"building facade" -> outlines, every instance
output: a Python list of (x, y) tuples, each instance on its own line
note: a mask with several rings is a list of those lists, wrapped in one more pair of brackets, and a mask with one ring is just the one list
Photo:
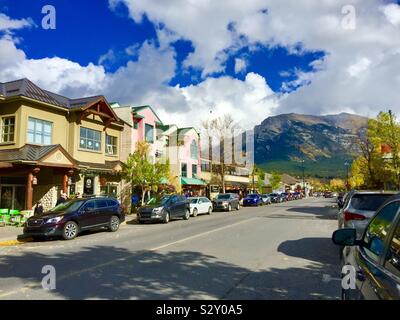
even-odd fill
[(118, 196), (121, 187), (119, 173), (122, 167), (120, 159), (121, 145), (121, 136), (124, 126), (103, 95), (76, 99), (70, 99), (42, 89), (26, 79), (0, 84), (0, 207), (24, 210), (30, 210), (41, 199), (46, 210), (53, 207), (61, 191), (65, 192), (72, 197), (78, 193), (82, 195), (95, 195), (106, 194)]

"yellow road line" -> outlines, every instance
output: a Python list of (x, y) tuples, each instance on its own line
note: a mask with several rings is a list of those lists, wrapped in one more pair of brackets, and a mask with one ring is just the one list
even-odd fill
[(0, 247), (2, 247), (15, 246), (20, 245), (24, 243), (32, 241), (31, 237), (26, 239), (16, 240), (12, 240), (0, 241)]

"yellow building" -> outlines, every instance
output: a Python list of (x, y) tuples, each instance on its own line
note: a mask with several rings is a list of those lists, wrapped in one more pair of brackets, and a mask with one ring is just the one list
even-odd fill
[(120, 155), (121, 133), (123, 125), (103, 95), (76, 99), (71, 99), (43, 90), (27, 79), (0, 83), (0, 208), (25, 209), (30, 211), (37, 201), (41, 200), (46, 209), (53, 207), (62, 190), (72, 196), (77, 194), (88, 195), (113, 194), (118, 196), (120, 185), (119, 173), (121, 169)]

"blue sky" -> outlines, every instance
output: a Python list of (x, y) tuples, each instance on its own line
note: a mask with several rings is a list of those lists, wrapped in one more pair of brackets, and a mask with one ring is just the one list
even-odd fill
[[(373, 116), (383, 105), (398, 111), (398, 89), (400, 83), (400, 7), (395, 0), (338, 0), (334, 2), (311, 2), (307, 0), (238, 0), (220, 1), (200, 0), (196, 1), (168, 0), (85, 0), (77, 1), (55, 0), (0, 0), (0, 82), (27, 77), (43, 88), (73, 97), (103, 93), (110, 101), (117, 101), (123, 104), (151, 104), (167, 122), (173, 121), (181, 125), (191, 125), (210, 110), (216, 115), (231, 113), (245, 126), (256, 125), (270, 115), (292, 112), (315, 114), (347, 112)], [(55, 30), (44, 30), (41, 26), (43, 5), (52, 4), (57, 12)]]
[[(131, 60), (135, 61), (138, 57), (126, 55), (125, 48), (132, 46), (139, 46), (148, 39), (157, 42), (157, 37), (154, 25), (146, 18), (140, 23), (135, 23), (130, 17), (126, 6), (118, 5), (114, 11), (110, 10), (107, 0), (91, 0), (77, 1), (54, 0), (50, 2), (57, 9), (57, 30), (44, 30), (40, 27), (43, 16), (41, 12), (43, 6), (50, 3), (48, 0), (0, 0), (0, 11), (16, 19), (28, 17), (32, 18), (37, 27), (19, 30), (17, 35), (24, 39), (19, 47), (23, 49), (28, 57), (32, 59), (37, 59), (56, 56), (77, 62), (82, 65), (86, 65), (91, 62), (97, 63), (100, 57), (112, 49), (116, 56), (115, 61), (103, 63), (107, 71), (113, 72)], [(268, 83), (275, 92), (280, 91), (283, 82), (293, 80), (297, 77), (292, 73), (296, 69), (308, 72), (312, 69), (309, 64), (316, 59), (320, 59), (323, 55), (323, 51), (311, 52), (304, 52), (300, 54), (290, 54), (285, 48), (279, 47), (270, 48), (260, 45), (250, 50), (246, 47), (231, 55), (227, 61), (225, 71), (213, 73), (214, 77), (228, 75), (243, 80), (248, 72), (255, 72), (268, 79)], [(176, 74), (169, 82), (170, 86), (197, 84), (203, 80), (200, 69), (182, 67), (182, 63), (189, 53), (194, 51), (191, 41), (182, 39), (171, 43), (176, 52), (177, 67)], [(235, 58), (246, 58), (247, 64), (246, 72), (235, 73)]]

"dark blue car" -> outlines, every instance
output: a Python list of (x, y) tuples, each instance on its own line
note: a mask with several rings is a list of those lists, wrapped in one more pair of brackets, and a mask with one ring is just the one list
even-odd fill
[(243, 201), (243, 206), (259, 206), (263, 204), (263, 201), (260, 195), (258, 194), (250, 194), (246, 196)]
[(342, 299), (365, 299), (396, 300), (400, 299), (400, 195), (389, 199), (377, 211), (365, 230), (361, 240), (358, 239), (356, 229), (348, 228), (336, 230), (332, 237), (334, 243), (343, 247), (342, 264), (346, 268), (342, 269), (342, 275), (345, 285), (342, 289)]

